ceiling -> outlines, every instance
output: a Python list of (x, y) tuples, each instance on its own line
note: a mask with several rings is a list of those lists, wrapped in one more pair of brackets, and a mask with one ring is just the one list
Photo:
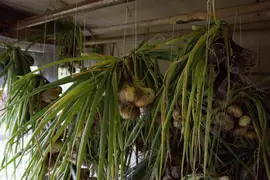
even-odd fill
[[(193, 12), (206, 10), (206, 4), (207, 0), (142, 0), (137, 0), (137, 1), (128, 3), (128, 17), (127, 22), (133, 22), (135, 19), (135, 9), (136, 11), (136, 17), (137, 21), (140, 21), (165, 17)], [(87, 12), (82, 14), (77, 15), (77, 19), (80, 23), (85, 22), (88, 26), (93, 27), (100, 27), (121, 24), (125, 23), (126, 9), (126, 4), (122, 4), (114, 6), (100, 9), (91, 12)], [(37, 14), (44, 14), (48, 9), (52, 9), (51, 10), (63, 7), (66, 5), (76, 4), (85, 0), (0, 0), (4, 3), (17, 9), (23, 10), (29, 12)], [(222, 8), (252, 3), (256, 2), (256, 0), (216, 0), (216, 8)]]
[(61, 8), (63, 7), (74, 3), (75, 4), (85, 0), (1, 0), (1, 3), (3, 3), (10, 6), (24, 11), (29, 12), (36, 14), (40, 14), (44, 13), (49, 9), (53, 10), (54, 9)]
[[(141, 21), (155, 19), (200, 11), (206, 11), (207, 0), (136, 0), (138, 1), (129, 2), (127, 8), (126, 3), (96, 10), (90, 12), (80, 13), (74, 15), (75, 20), (80, 24), (85, 25), (90, 28), (106, 27), (138, 21)], [(1, 2), (16, 9), (21, 10), (38, 15), (45, 13), (49, 9), (57, 9), (69, 5), (81, 2), (86, 0), (1, 0)], [(236, 19), (237, 11), (235, 13), (235, 17), (224, 19), (233, 25), (235, 22), (250, 23), (259, 21), (263, 23), (270, 20), (270, 12), (259, 13), (247, 15)], [(216, 8), (220, 8), (233, 7), (245, 4), (255, 3), (259, 0), (215, 0), (216, 4)], [(149, 27), (138, 28), (137, 31), (141, 33), (147, 30), (151, 32), (170, 31), (173, 29), (172, 25), (165, 25), (167, 26)], [(122, 29), (121, 31), (103, 33), (102, 36), (118, 36), (124, 33)], [(177, 30), (190, 28), (191, 24), (181, 24), (174, 27)], [(134, 28), (132, 28), (127, 31), (128, 34), (134, 34)]]
[[(134, 22), (136, 16), (137, 21), (141, 21), (160, 18), (177, 15), (189, 13), (199, 11), (206, 11), (206, 0), (147, 0), (138, 0), (137, 2), (133, 2), (129, 3), (129, 9), (127, 22)], [(92, 12), (88, 12), (78, 18), (79, 20), (87, 19), (87, 24), (93, 27), (104, 27), (102, 26), (121, 24), (125, 23), (126, 8), (126, 4), (122, 4), (120, 5), (111, 7), (97, 10)], [(256, 0), (216, 0), (217, 8), (221, 8), (244, 4), (252, 3)]]

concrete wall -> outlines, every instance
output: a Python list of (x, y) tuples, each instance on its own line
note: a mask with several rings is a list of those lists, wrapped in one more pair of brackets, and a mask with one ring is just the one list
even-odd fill
[(235, 36), (234, 40), (241, 46), (250, 50), (251, 50), (256, 59), (256, 65), (253, 69), (253, 75), (250, 75), (251, 80), (255, 83), (268, 77), (270, 77), (270, 31), (249, 31), (251, 32), (236, 33)]
[(254, 32), (245, 32), (240, 34), (238, 33), (236, 34), (234, 40), (240, 45), (252, 51), (255, 56), (256, 54), (257, 67), (253, 70), (255, 71), (262, 72), (267, 73), (265, 72), (270, 72), (270, 63), (269, 59), (270, 55), (270, 31), (256, 31)]
[[(269, 76), (270, 76), (270, 31), (248, 31), (250, 32), (235, 33), (234, 38), (235, 42), (247, 49), (251, 50), (256, 58), (257, 65), (256, 66), (253, 70), (255, 72), (259, 72), (265, 75), (260, 75), (255, 78), (265, 78), (265, 77), (268, 72)], [(128, 39), (124, 42), (126, 43), (121, 42), (117, 42), (116, 45), (119, 48), (115, 48), (114, 55), (117, 56), (121, 56), (124, 54), (128, 53), (129, 51), (134, 49), (142, 40), (138, 40), (135, 44), (134, 38), (132, 39)], [(104, 46), (104, 54), (109, 55), (111, 51), (112, 47), (112, 43), (111, 43)], [(168, 66), (168, 62), (161, 61), (160, 64), (160, 68), (162, 72), (165, 72)], [(161, 38), (155, 41), (156, 42), (162, 42)], [(124, 51), (123, 49), (124, 46)]]
[[(54, 54), (51, 52), (41, 53), (33, 52), (28, 53), (33, 57), (35, 61), (34, 65), (40, 67), (46, 64), (53, 62), (54, 58)], [(57, 80), (57, 68), (55, 65), (54, 67), (48, 68), (42, 71), (43, 74), (45, 78), (51, 82)], [(0, 48), (0, 54), (6, 50), (1, 48)], [(0, 78), (0, 84), (4, 83), (3, 82), (3, 78)]]
[[(56, 54), (54, 53), (56, 50), (55, 46), (46, 44), (47, 45), (36, 43), (29, 48), (28, 51), (35, 61), (35, 65), (39, 67), (52, 62), (56, 60), (55, 56)], [(51, 67), (53, 68), (48, 68), (42, 71), (42, 72), (46, 78), (50, 81), (55, 81), (57, 78), (57, 67)], [(22, 41), (15, 44), (15, 45), (20, 47), (23, 51), (24, 50), (31, 44), (30, 42)], [(10, 42), (16, 42), (16, 40), (8, 37), (2, 36), (0, 36), (0, 41), (3, 42), (9, 43)], [(0, 46), (0, 53), (5, 51), (4, 47), (2, 46)]]

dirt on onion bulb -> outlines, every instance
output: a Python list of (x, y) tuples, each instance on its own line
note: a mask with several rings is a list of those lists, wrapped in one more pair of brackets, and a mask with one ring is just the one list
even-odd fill
[(134, 87), (127, 85), (125, 85), (121, 90), (119, 93), (119, 99), (121, 103), (132, 102), (134, 102), (136, 99), (136, 89)]
[(234, 104), (230, 105), (227, 109), (227, 113), (233, 117), (234, 118), (239, 118), (243, 115), (243, 111), (241, 107), (240, 106), (236, 104)]
[(138, 107), (134, 106), (134, 104), (129, 103), (127, 104), (120, 104), (119, 107), (120, 114), (123, 119), (132, 120), (137, 120), (135, 119), (139, 118), (140, 114), (140, 109)]
[(216, 114), (213, 122), (216, 126), (221, 127), (219, 128), (223, 131), (229, 131), (233, 129), (234, 127), (234, 121), (231, 116), (230, 116), (227, 114), (223, 112), (220, 112)]
[(251, 118), (247, 115), (243, 115), (245, 116), (242, 116), (239, 120), (238, 124), (243, 127), (244, 127), (248, 126), (251, 122)]
[(244, 136), (248, 139), (252, 140), (256, 140), (257, 138), (257, 136), (255, 132), (251, 130), (247, 131), (247, 132)]
[(153, 89), (149, 88), (141, 88), (139, 92), (138, 96), (135, 102), (135, 105), (138, 107), (142, 107), (146, 106), (150, 104), (154, 101), (155, 97), (155, 91)]
[(233, 132), (233, 135), (239, 137), (240, 136), (244, 136), (245, 132), (246, 133), (248, 129), (248, 127), (243, 127), (239, 126), (235, 128)]
[(176, 108), (173, 110), (173, 114), (172, 115), (174, 120), (181, 121), (182, 120), (182, 116), (181, 109), (180, 108)]

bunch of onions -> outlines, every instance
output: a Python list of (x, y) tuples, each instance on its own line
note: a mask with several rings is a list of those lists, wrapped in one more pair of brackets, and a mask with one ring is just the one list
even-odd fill
[(256, 139), (256, 133), (250, 128), (251, 120), (250, 116), (246, 115), (241, 107), (242, 106), (240, 106), (236, 104), (229, 105), (226, 112), (221, 112), (217, 113), (213, 122), (215, 126), (216, 126), (223, 131), (228, 132), (228, 131), (232, 131), (232, 133), (235, 137), (239, 137), (243, 136), (247, 138), (248, 139)]
[(150, 88), (136, 87), (132, 85), (126, 83), (120, 91), (119, 94), (119, 108), (120, 114), (124, 120), (125, 119), (135, 120), (140, 117), (140, 108), (143, 108), (149, 105), (154, 102), (155, 96), (155, 92), (154, 90)]
[(231, 104), (227, 109), (227, 112), (236, 119), (237, 119), (237, 125), (233, 132), (233, 135), (236, 136), (244, 136), (245, 138), (253, 140), (257, 138), (257, 136), (253, 129), (252, 131), (250, 126), (251, 122), (251, 119), (249, 115), (244, 114), (244, 112), (240, 106), (235, 104)]

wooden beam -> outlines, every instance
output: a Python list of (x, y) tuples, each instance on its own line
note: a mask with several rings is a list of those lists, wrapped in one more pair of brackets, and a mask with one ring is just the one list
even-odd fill
[[(35, 26), (49, 22), (71, 15), (73, 15), (80, 12), (91, 11), (108, 7), (124, 3), (127, 1), (125, 0), (85, 0), (85, 1), (62, 8), (55, 11), (51, 13), (46, 13), (42, 15), (32, 17), (27, 19), (20, 22), (19, 21), (19, 25), (14, 27), (15, 30), (20, 30), (31, 27)], [(135, 0), (129, 0), (129, 2), (133, 1)]]
[[(241, 24), (241, 28), (240, 29), (240, 24), (237, 24), (235, 28), (236, 32), (251, 32), (266, 31), (270, 31), (270, 20), (266, 21), (259, 21), (244, 23)], [(123, 36), (116, 36), (118, 37), (113, 37), (96, 39), (95, 41), (91, 40), (87, 40), (84, 44), (87, 46), (95, 45), (100, 44), (105, 44), (117, 42), (121, 42), (124, 40)], [(145, 39), (149, 39), (152, 38), (158, 34), (162, 35), (164, 37), (171, 37), (172, 35), (173, 30), (169, 31), (157, 32), (152, 32), (145, 35), (146, 34), (136, 34), (137, 40)], [(191, 29), (183, 29), (173, 32), (176, 34), (181, 33), (179, 34), (184, 34), (188, 33), (192, 31)], [(133, 39), (136, 37), (133, 35), (128, 35), (124, 38), (127, 40)], [(232, 30), (234, 28), (234, 24), (232, 24), (230, 26)]]
[[(143, 21), (137, 22), (136, 24), (137, 28), (144, 28), (154, 26), (172, 24), (184, 24), (192, 22), (201, 21), (203, 21), (207, 19), (207, 13), (208, 12), (205, 11), (201, 12), (197, 12), (168, 17), (164, 18), (154, 19)], [(263, 2), (252, 4), (242, 5), (234, 7), (225, 8), (219, 9), (216, 10), (216, 14), (218, 19), (222, 19), (226, 17), (231, 17), (236, 15), (236, 11), (239, 16), (244, 15), (261, 12), (269, 11), (270, 9), (270, 1), (265, 1), (267, 2)], [(90, 29), (95, 33), (98, 34), (104, 34), (115, 31), (121, 30), (125, 28), (132, 29), (134, 28), (134, 22), (132, 23), (124, 24), (105, 27), (95, 28)]]

